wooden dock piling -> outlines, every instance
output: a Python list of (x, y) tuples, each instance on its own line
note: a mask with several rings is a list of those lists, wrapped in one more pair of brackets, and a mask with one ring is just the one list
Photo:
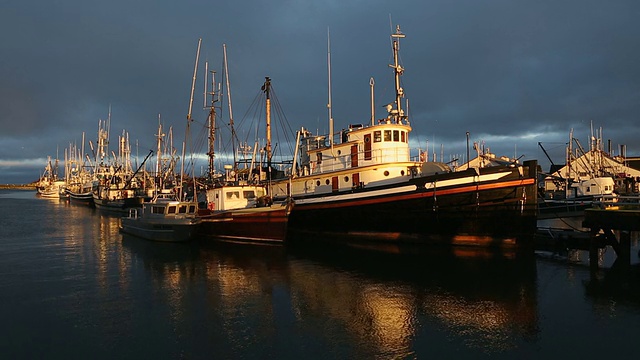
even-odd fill
[[(640, 231), (640, 206), (634, 204), (632, 205), (619, 205), (604, 207), (590, 208), (585, 210), (584, 215), (583, 227), (590, 229), (590, 242), (589, 251), (590, 265), (592, 269), (596, 269), (598, 265), (597, 261), (598, 257), (597, 252), (599, 245), (603, 242), (614, 249), (617, 257), (613, 265), (626, 268), (630, 266), (631, 231)], [(616, 235), (615, 231), (619, 232), (619, 239)]]

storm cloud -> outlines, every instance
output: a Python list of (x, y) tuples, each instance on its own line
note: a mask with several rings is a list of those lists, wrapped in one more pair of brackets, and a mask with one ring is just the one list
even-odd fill
[[(357, 1), (247, 1), (221, 2), (197, 0), (158, 3), (150, 0), (79, 1), (8, 1), (1, 6), (0, 25), (0, 183), (22, 183), (36, 180), (47, 156), (58, 156), (71, 143), (80, 144), (83, 131), (94, 142), (99, 119), (106, 119), (110, 107), (112, 140), (125, 129), (140, 149), (141, 158), (153, 146), (159, 113), (166, 126), (174, 126), (174, 139), (183, 138), (198, 38), (202, 38), (200, 73), (205, 60), (220, 71), (223, 43), (227, 46), (233, 108), (240, 115), (250, 106), (266, 75), (271, 77), (283, 110), (294, 128), (304, 127), (321, 133), (327, 131), (327, 50), (328, 32), (331, 40), (332, 110), (336, 129), (370, 121), (369, 78), (375, 78), (376, 110), (394, 99), (389, 35), (398, 24), (407, 36), (401, 43), (401, 61), (406, 70), (402, 80), (409, 103), (413, 147), (433, 147), (446, 155), (464, 153), (467, 130), (473, 141), (483, 142), (493, 153), (548, 163), (537, 142), (543, 143), (556, 163), (564, 162), (564, 147), (572, 128), (576, 137), (587, 142), (592, 128), (603, 129), (604, 138), (627, 146), (628, 156), (639, 156), (640, 64), (640, 4), (636, 1), (543, 1), (505, 0)], [(202, 97), (203, 80), (199, 73), (192, 118), (201, 123), (206, 117)]]

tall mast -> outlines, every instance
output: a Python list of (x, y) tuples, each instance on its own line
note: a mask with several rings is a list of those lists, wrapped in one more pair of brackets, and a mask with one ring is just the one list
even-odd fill
[(262, 88), (266, 95), (266, 139), (267, 165), (269, 169), (270, 174), (270, 170), (272, 157), (271, 128), (271, 102), (270, 98), (271, 86), (271, 81), (269, 77), (265, 77), (265, 82)]
[(162, 149), (162, 141), (165, 135), (162, 131), (162, 126), (160, 118), (160, 114), (158, 114), (158, 134), (156, 134), (157, 140), (157, 147), (156, 158), (157, 160), (156, 165), (156, 169), (155, 173), (156, 173), (154, 184), (156, 184), (158, 189), (164, 189), (163, 181), (163, 177), (161, 173), (162, 169), (163, 154)]
[[(186, 145), (189, 141), (189, 137), (190, 123), (193, 121), (191, 116), (192, 114), (192, 107), (195, 88), (196, 76), (199, 58), (201, 43), (202, 38), (199, 38), (197, 49), (192, 82), (188, 112), (187, 117), (187, 125), (185, 135), (185, 141), (183, 144), (182, 156), (181, 167), (180, 186), (181, 190), (180, 195), (180, 200), (183, 200), (183, 190), (182, 190), (184, 174), (184, 167), (185, 157)], [(195, 195), (195, 186), (194, 188), (194, 197)]]
[(371, 76), (369, 86), (370, 84), (370, 92), (371, 112), (371, 126), (375, 125), (375, 109), (374, 90), (375, 82), (373, 76), (372, 78)]
[(329, 122), (329, 133), (330, 145), (333, 149), (334, 142), (333, 133), (333, 127), (334, 127), (332, 115), (332, 97), (331, 74), (331, 61), (330, 40), (330, 36), (329, 29), (327, 29), (327, 55), (328, 77), (328, 105), (327, 103)]
[[(215, 156), (215, 117), (216, 115), (215, 104), (218, 100), (216, 95), (215, 86), (216, 88), (215, 77), (215, 71), (210, 71), (211, 75), (211, 81), (212, 87), (210, 92), (207, 92), (206, 85), (205, 86), (205, 95), (211, 95), (211, 103), (209, 108), (208, 123), (209, 130), (208, 141), (208, 146), (209, 148), (207, 153), (208, 157), (208, 176), (210, 181), (212, 181), (214, 176), (215, 168), (214, 162)], [(208, 61), (205, 64), (205, 69), (206, 77), (208, 77)], [(205, 85), (207, 82), (205, 79)]]
[(231, 130), (231, 134), (233, 157), (233, 167), (237, 175), (237, 160), (236, 147), (235, 143), (236, 135), (233, 118), (231, 97), (230, 86), (230, 82), (228, 72), (227, 55), (226, 48), (226, 44), (223, 44), (223, 56), (225, 77), (227, 92), (228, 103), (229, 111), (229, 125)]
[(407, 118), (406, 117), (401, 107), (401, 100), (404, 96), (404, 92), (400, 85), (400, 77), (403, 73), (404, 69), (399, 63), (398, 55), (399, 53), (399, 39), (406, 37), (400, 30), (400, 26), (397, 24), (395, 33), (390, 36), (393, 38), (393, 48), (394, 64), (389, 66), (394, 69), (395, 78), (395, 82), (396, 98), (395, 103), (396, 109), (392, 110), (391, 114), (394, 119), (396, 123), (401, 123), (402, 120)]

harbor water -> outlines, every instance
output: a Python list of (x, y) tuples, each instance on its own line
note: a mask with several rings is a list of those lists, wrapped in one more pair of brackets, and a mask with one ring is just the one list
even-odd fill
[(638, 274), (637, 234), (633, 234), (632, 267), (626, 272), (607, 269), (608, 254), (603, 254), (603, 268), (592, 273), (580, 253), (544, 254), (522, 258), (505, 254), (468, 251), (449, 251), (406, 255), (371, 252), (360, 249), (265, 246), (217, 243), (204, 238), (185, 244), (157, 243), (119, 234), (119, 217), (63, 201), (36, 198), (34, 191), (0, 190), (0, 345), (3, 359), (136, 359), (140, 358), (189, 359), (416, 359), (435, 358), (468, 359), (488, 358), (507, 359), (599, 358), (604, 357), (635, 358), (640, 351), (636, 343), (640, 327), (640, 278)]

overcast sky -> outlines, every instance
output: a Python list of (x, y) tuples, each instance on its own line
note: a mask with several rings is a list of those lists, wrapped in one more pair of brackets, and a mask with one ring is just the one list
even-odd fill
[(202, 38), (201, 58), (192, 117), (200, 124), (207, 118), (202, 106), (204, 59), (216, 70), (221, 70), (223, 43), (227, 48), (234, 115), (237, 119), (248, 110), (266, 76), (270, 76), (280, 104), (293, 130), (302, 126), (321, 133), (327, 131), (327, 29), (330, 33), (333, 113), (337, 129), (370, 121), (369, 78), (375, 77), (377, 118), (384, 117), (382, 105), (393, 101), (390, 40), (391, 26), (399, 25), (407, 37), (401, 41), (401, 61), (406, 70), (401, 81), (410, 105), (412, 147), (436, 146), (438, 157), (443, 147), (445, 156), (466, 153), (466, 131), (473, 141), (484, 142), (495, 154), (549, 162), (537, 144), (541, 142), (556, 163), (564, 163), (564, 149), (571, 131), (587, 147), (591, 128), (603, 129), (604, 141), (611, 140), (615, 155), (620, 144), (626, 144), (628, 156), (640, 156), (640, 3), (636, 0), (484, 0), (429, 0), (425, 1), (349, 0), (304, 1), (300, 0), (176, 1), (128, 0), (7, 0), (0, 7), (0, 183), (24, 183), (36, 180), (48, 156), (63, 158), (63, 148), (80, 143), (83, 131), (94, 144), (99, 119), (106, 119), (111, 106), (111, 144), (123, 130), (128, 130), (132, 145), (142, 158), (154, 145), (159, 113), (165, 126), (174, 126), (174, 137), (180, 140), (185, 128), (198, 38)]

